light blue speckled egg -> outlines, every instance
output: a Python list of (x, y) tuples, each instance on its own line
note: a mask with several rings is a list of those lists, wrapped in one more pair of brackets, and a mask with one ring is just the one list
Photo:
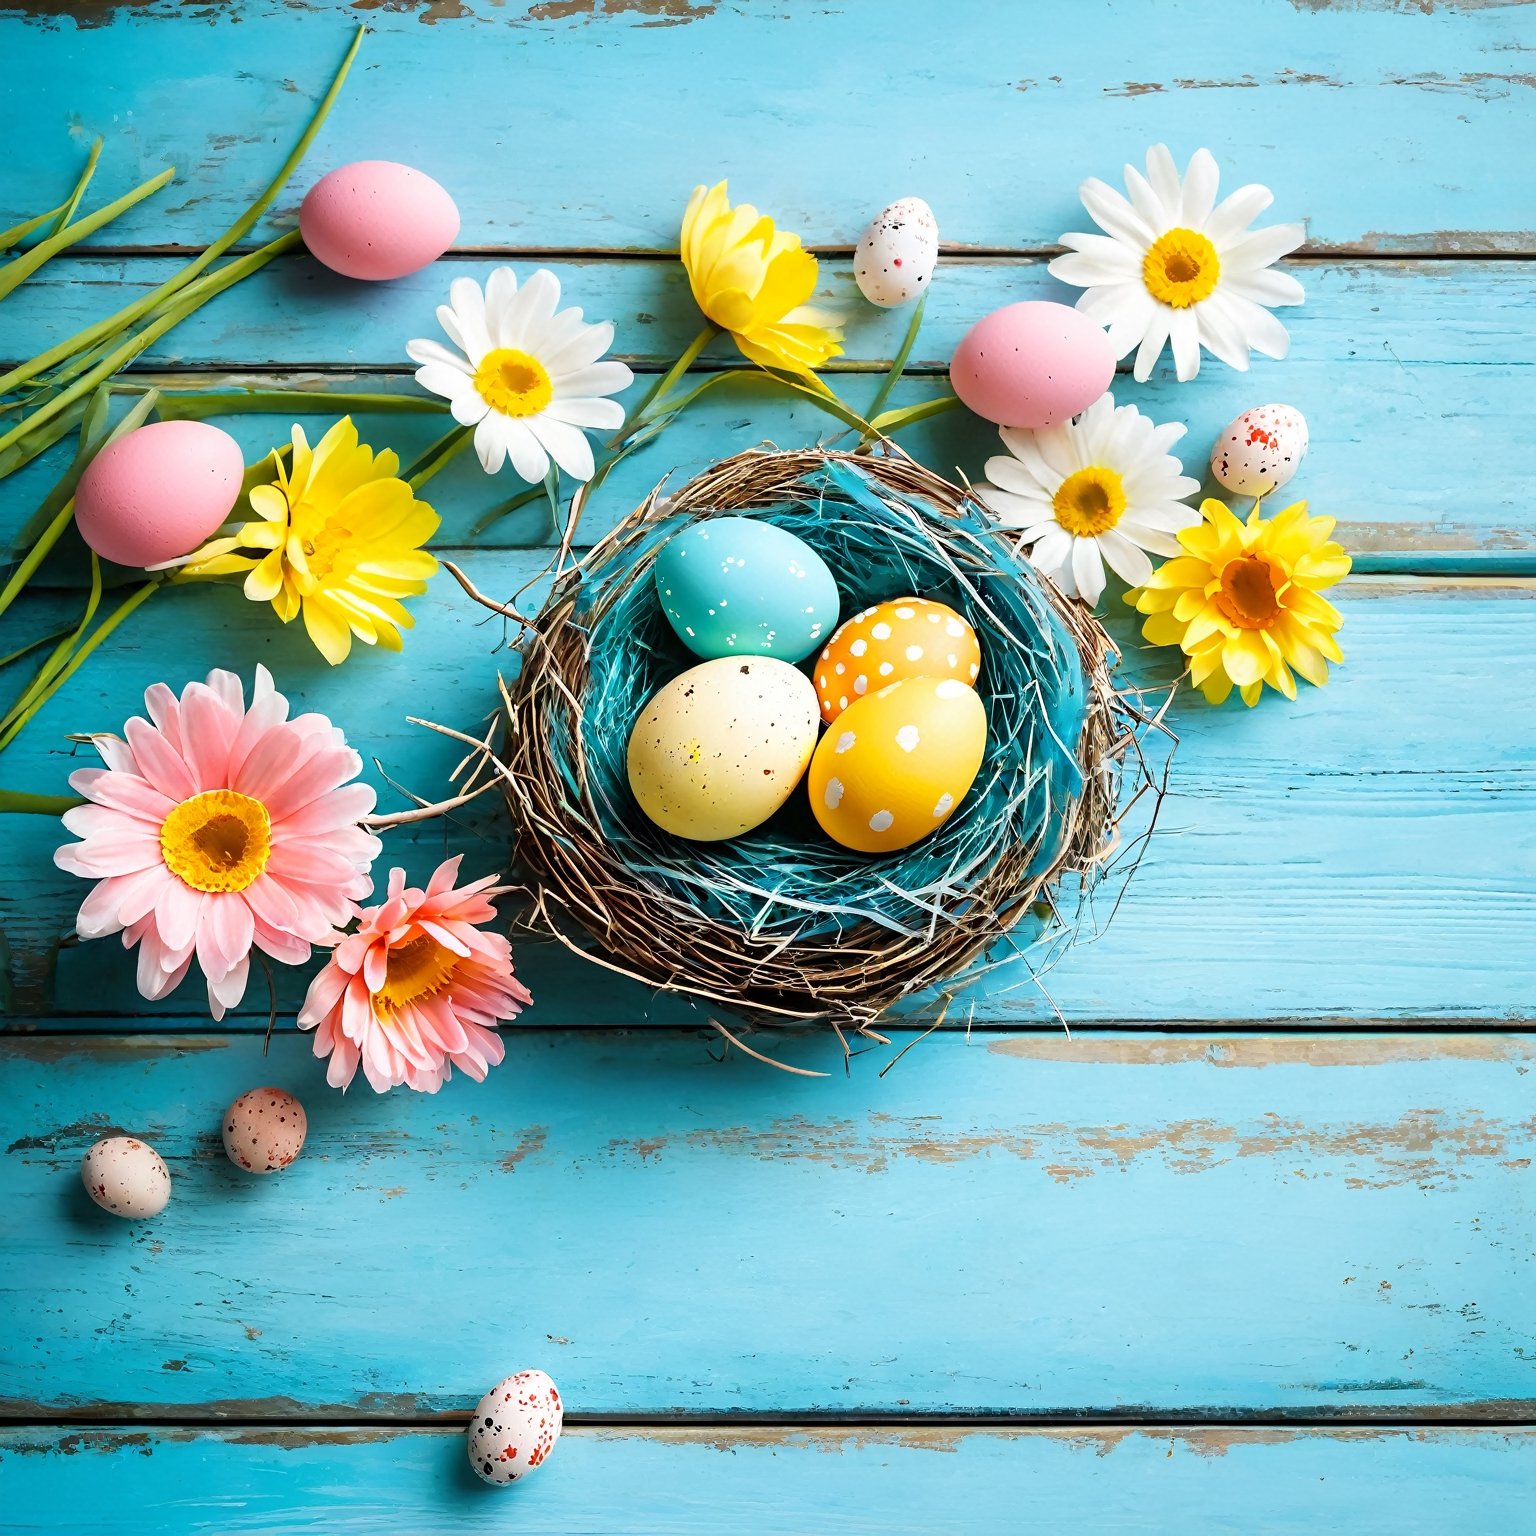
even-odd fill
[(746, 517), (713, 517), (696, 522), (674, 536), (657, 554), (654, 579), (662, 606), (679, 639), (695, 654), (708, 660), (738, 655), (771, 656), (792, 664), (802, 661), (837, 628), (840, 602), (834, 578), (823, 559), (803, 540), (776, 525)]

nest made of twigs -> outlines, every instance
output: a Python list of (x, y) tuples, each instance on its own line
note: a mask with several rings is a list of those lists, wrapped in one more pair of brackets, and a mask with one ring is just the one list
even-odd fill
[[(1110, 682), (1115, 649), (1096, 619), (1035, 572), (971, 496), (885, 444), (875, 453), (749, 451), (722, 462), (665, 499), (657, 492), (555, 580), (550, 597), (522, 635), (522, 671), (504, 696), (503, 778), (529, 901), (525, 923), (594, 961), (659, 989), (709, 1000), (753, 1022), (825, 1019), (863, 1029), (899, 1000), (973, 979), (1005, 933), (1021, 948), (1072, 925), (1052, 891), (1066, 876), (1087, 887), (1115, 847), (1118, 810), (1143, 786), (1127, 755), (1142, 718)], [(818, 831), (800, 792), (767, 824), (726, 843), (692, 843), (659, 830), (642, 814), (628, 787), (624, 754), (633, 720), (661, 685), (698, 661), (676, 640), (654, 591), (653, 564), (661, 545), (694, 519), (744, 511), (789, 529), (815, 547), (836, 576), (845, 614), (903, 594), (929, 596), (960, 611), (977, 632), (984, 658), (978, 689), (989, 713), (986, 753), (971, 792), (939, 830), (912, 847), (885, 855), (856, 854)]]

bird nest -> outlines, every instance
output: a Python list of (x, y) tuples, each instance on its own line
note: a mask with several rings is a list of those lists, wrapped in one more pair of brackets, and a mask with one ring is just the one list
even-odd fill
[[(528, 898), (524, 923), (599, 964), (661, 990), (710, 1001), (753, 1023), (824, 1019), (864, 1030), (895, 1004), (920, 994), (945, 996), (1012, 951), (1072, 934), (1087, 891), (1115, 849), (1121, 812), (1149, 778), (1138, 744), (1142, 715), (1110, 682), (1116, 652), (1097, 620), (1039, 576), (971, 496), (884, 444), (877, 453), (747, 451), (712, 467), (671, 497), (654, 494), (582, 558), (558, 573), (548, 600), (524, 625), (521, 672), (504, 694), (501, 772)], [(693, 843), (659, 830), (643, 815), (628, 786), (625, 749), (634, 721), (658, 687), (698, 661), (679, 644), (656, 596), (652, 566), (665, 541), (698, 518), (745, 512), (798, 534), (828, 562), (847, 614), (908, 593), (945, 602), (969, 620), (983, 648), (979, 690), (990, 721), (982, 767), (962, 804), (938, 830), (911, 847), (881, 856), (851, 852), (821, 835), (801, 792), (765, 825), (727, 842)], [(1070, 902), (1055, 895), (1064, 880), (1075, 887)]]

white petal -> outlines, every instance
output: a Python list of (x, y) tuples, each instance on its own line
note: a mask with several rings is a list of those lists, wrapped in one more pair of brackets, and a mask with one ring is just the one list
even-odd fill
[(1170, 317), (1174, 313), (1167, 305), (1155, 304), (1137, 353), (1133, 370), (1133, 376), (1137, 382), (1146, 382), (1168, 338)]
[[(1180, 503), (1157, 500), (1133, 498), (1122, 520), (1128, 523), (1133, 521), (1141, 528), (1154, 528), (1170, 533), (1194, 526), (1201, 520), (1197, 509)], [(1195, 481), (1195, 490), (1200, 488)]]
[(1098, 260), (1107, 266), (1117, 269), (1123, 277), (1134, 277), (1139, 271), (1141, 257), (1136, 250), (1122, 242), (1104, 235), (1069, 233), (1062, 236), (1060, 242), (1071, 250)]
[(528, 278), (502, 314), (500, 324), (505, 346), (524, 349), (543, 359), (540, 345), (558, 304), (560, 292), (559, 279), (547, 269), (540, 268)]
[(489, 405), (477, 391), (471, 390), (450, 400), (450, 412), (455, 420), (462, 425), (474, 425), (482, 421), (490, 411)]
[(1180, 382), (1187, 382), (1198, 375), (1200, 353), (1199, 334), (1199, 325), (1195, 311), (1191, 309), (1174, 310), (1170, 320), (1170, 334), (1177, 378)]
[(1276, 260), (1299, 247), (1305, 241), (1305, 226), (1299, 223), (1277, 225), (1253, 232), (1221, 249), (1219, 253), (1222, 274), (1240, 274), (1252, 272), (1269, 266)]
[(625, 415), (623, 407), (612, 399), (576, 396), (567, 397), (557, 394), (543, 413), (556, 420), (569, 423), (573, 426), (613, 431), (623, 425)]
[(974, 485), (974, 490), (985, 506), (1006, 526), (1013, 528), (1033, 526), (1049, 503), (1015, 495), (985, 482)]
[(580, 331), (557, 348), (544, 351), (541, 359), (551, 374), (557, 376), (578, 371), (593, 363), (611, 348), (615, 329), (610, 321), (583, 327)]
[(1036, 543), (1030, 553), (1030, 559), (1040, 569), (1051, 575), (1063, 575), (1066, 579), (1065, 589), (1071, 595), (1075, 593), (1075, 585), (1070, 580), (1070, 572), (1073, 538), (1058, 526)]
[(1001, 456), (990, 457), (985, 463), (984, 472), (991, 483), (1014, 495), (1045, 501), (1049, 500), (1049, 496), (1027, 464), (1015, 457)]
[(564, 473), (582, 482), (592, 479), (595, 465), (590, 443), (582, 431), (574, 426), (541, 415), (527, 418), (526, 426)]
[(1147, 151), (1146, 168), (1148, 181), (1168, 215), (1168, 224), (1176, 224), (1182, 217), (1182, 192), (1179, 175), (1170, 151), (1165, 144), (1156, 144)]
[(1046, 461), (1040, 452), (1036, 442), (1036, 434), (1030, 430), (1004, 427), (1000, 431), (1000, 436), (1010, 451), (1027, 469), (1047, 495), (1054, 495), (1069, 471), (1056, 469)]
[(439, 363), (455, 368), (468, 375), (473, 371), (461, 354), (446, 347), (434, 340), (425, 338), (409, 341), (406, 345), (406, 355), (417, 364)]
[(497, 474), (506, 460), (506, 442), (502, 431), (503, 419), (492, 414), (484, 417), (475, 429), (474, 444), (483, 469), (488, 474)]
[(471, 363), (477, 366), (491, 345), (485, 319), (484, 296), (478, 283), (466, 276), (454, 280), (450, 287), (450, 302), (452, 315), (457, 324), (458, 335), (454, 338), (460, 342)]
[(517, 278), (511, 266), (502, 266), (493, 270), (487, 281), (485, 296), (486, 327), (492, 343), (500, 349), (518, 345), (517, 341), (508, 339), (507, 315), (515, 301), (518, 290)]
[(1041, 458), (1059, 477), (1058, 482), (1085, 466), (1081, 448), (1072, 432), (1064, 424), (1035, 431), (1034, 444)]
[(440, 362), (426, 362), (415, 371), (414, 378), (429, 392), (454, 401), (466, 394), (475, 394), (474, 386), (469, 376), (461, 370)]
[(610, 360), (594, 364), (554, 379), (555, 391), (559, 396), (604, 396), (616, 393), (628, 387), (633, 381), (634, 375), (627, 365)]
[(1270, 268), (1241, 274), (1222, 274), (1221, 287), (1257, 303), (1268, 306), (1300, 304), (1304, 301), (1305, 293), (1302, 284), (1289, 273)]
[(1178, 223), (1180, 214), (1179, 206), (1165, 207), (1162, 201), (1140, 170), (1128, 164), (1124, 168), (1125, 181), (1132, 205), (1151, 229), (1159, 233)]
[(1289, 335), (1283, 324), (1268, 310), (1235, 294), (1228, 294), (1223, 297), (1248, 346), (1272, 358), (1281, 359), (1288, 354), (1290, 343)]
[(1123, 195), (1096, 178), (1089, 178), (1079, 187), (1080, 197), (1090, 215), (1107, 233), (1143, 251), (1153, 242), (1155, 234)]
[(1182, 196), (1181, 222), (1187, 227), (1200, 232), (1211, 213), (1219, 184), (1219, 171), (1214, 158), (1208, 149), (1202, 147), (1193, 154), (1186, 170)]
[(1139, 281), (1110, 290), (1095, 290), (1113, 295), (1113, 303), (1100, 306), (1093, 317), (1106, 327), (1109, 341), (1117, 359), (1125, 357), (1137, 346), (1151, 320), (1156, 303)]
[(1096, 540), (1089, 538), (1077, 538), (1073, 540), (1071, 554), (1071, 568), (1078, 594), (1091, 606), (1096, 604), (1104, 589), (1105, 576), (1103, 563)]
[[(1048, 271), (1051, 276), (1074, 286), (1083, 287), (1126, 281), (1128, 271), (1134, 271), (1134, 264), (1108, 263), (1094, 256), (1071, 252), (1054, 258), (1048, 264)], [(1117, 247), (1129, 253), (1128, 247)]]
[(1254, 219), (1273, 202), (1273, 195), (1267, 187), (1259, 184), (1248, 184), (1239, 188), (1218, 204), (1206, 223), (1204, 232), (1220, 252), (1224, 245), (1238, 237)]
[(1150, 528), (1127, 512), (1117, 527), (1144, 549), (1168, 557), (1178, 556), (1181, 552), (1181, 546), (1175, 534), (1163, 530)]
[(1103, 557), (1118, 576), (1130, 586), (1140, 586), (1148, 580), (1152, 573), (1152, 565), (1145, 552), (1118, 529), (1109, 529), (1099, 536), (1098, 547)]
[(523, 421), (503, 418), (501, 422), (506, 450), (518, 475), (531, 484), (536, 484), (545, 478), (550, 464), (545, 450)]
[(1229, 292), (1231, 285), (1227, 284), (1225, 288), (1220, 288), (1198, 307), (1198, 323), (1201, 341), (1215, 357), (1238, 371), (1247, 371), (1249, 364), (1248, 345), (1233, 315)]

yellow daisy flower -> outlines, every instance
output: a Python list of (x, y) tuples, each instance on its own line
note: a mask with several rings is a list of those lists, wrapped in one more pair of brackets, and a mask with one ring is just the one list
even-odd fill
[(725, 180), (709, 188), (697, 187), (690, 198), (681, 229), (681, 256), (697, 305), (711, 322), (729, 332), (744, 357), (760, 366), (806, 376), (840, 352), (841, 331), (807, 304), (816, 289), (818, 260), (802, 248), (799, 237), (778, 230), (773, 220), (749, 205), (730, 207)]
[(1222, 704), (1236, 685), (1246, 706), (1255, 705), (1266, 683), (1292, 700), (1297, 696), (1293, 671), (1318, 687), (1327, 683), (1327, 663), (1344, 660), (1333, 634), (1342, 626), (1342, 615), (1318, 593), (1341, 579), (1351, 568), (1350, 556), (1331, 537), (1335, 519), (1309, 516), (1306, 502), (1295, 503), (1265, 522), (1257, 504), (1244, 524), (1220, 501), (1205, 500), (1200, 524), (1178, 533), (1182, 554), (1164, 563), (1141, 588), (1127, 594), (1126, 601), (1148, 616), (1142, 632), (1153, 645), (1179, 645), (1189, 659), (1191, 680), (1212, 704)]
[(349, 416), (335, 423), (312, 450), (300, 425), (292, 427), (292, 463), (287, 468), (275, 452), (276, 482), (252, 488), (248, 497), (257, 518), (198, 550), (184, 568), (188, 577), (210, 577), (245, 572), (244, 594), (252, 601), (269, 602), (285, 624), (302, 613), (308, 635), (329, 662), (337, 665), (349, 655), (352, 639), (398, 651), (402, 644), (400, 630), (414, 623), (399, 599), (420, 594), (438, 567), (435, 558), (421, 547), (439, 527), (440, 519), (430, 505), (416, 499), (409, 484), (397, 477), (398, 455), (362, 444)]

